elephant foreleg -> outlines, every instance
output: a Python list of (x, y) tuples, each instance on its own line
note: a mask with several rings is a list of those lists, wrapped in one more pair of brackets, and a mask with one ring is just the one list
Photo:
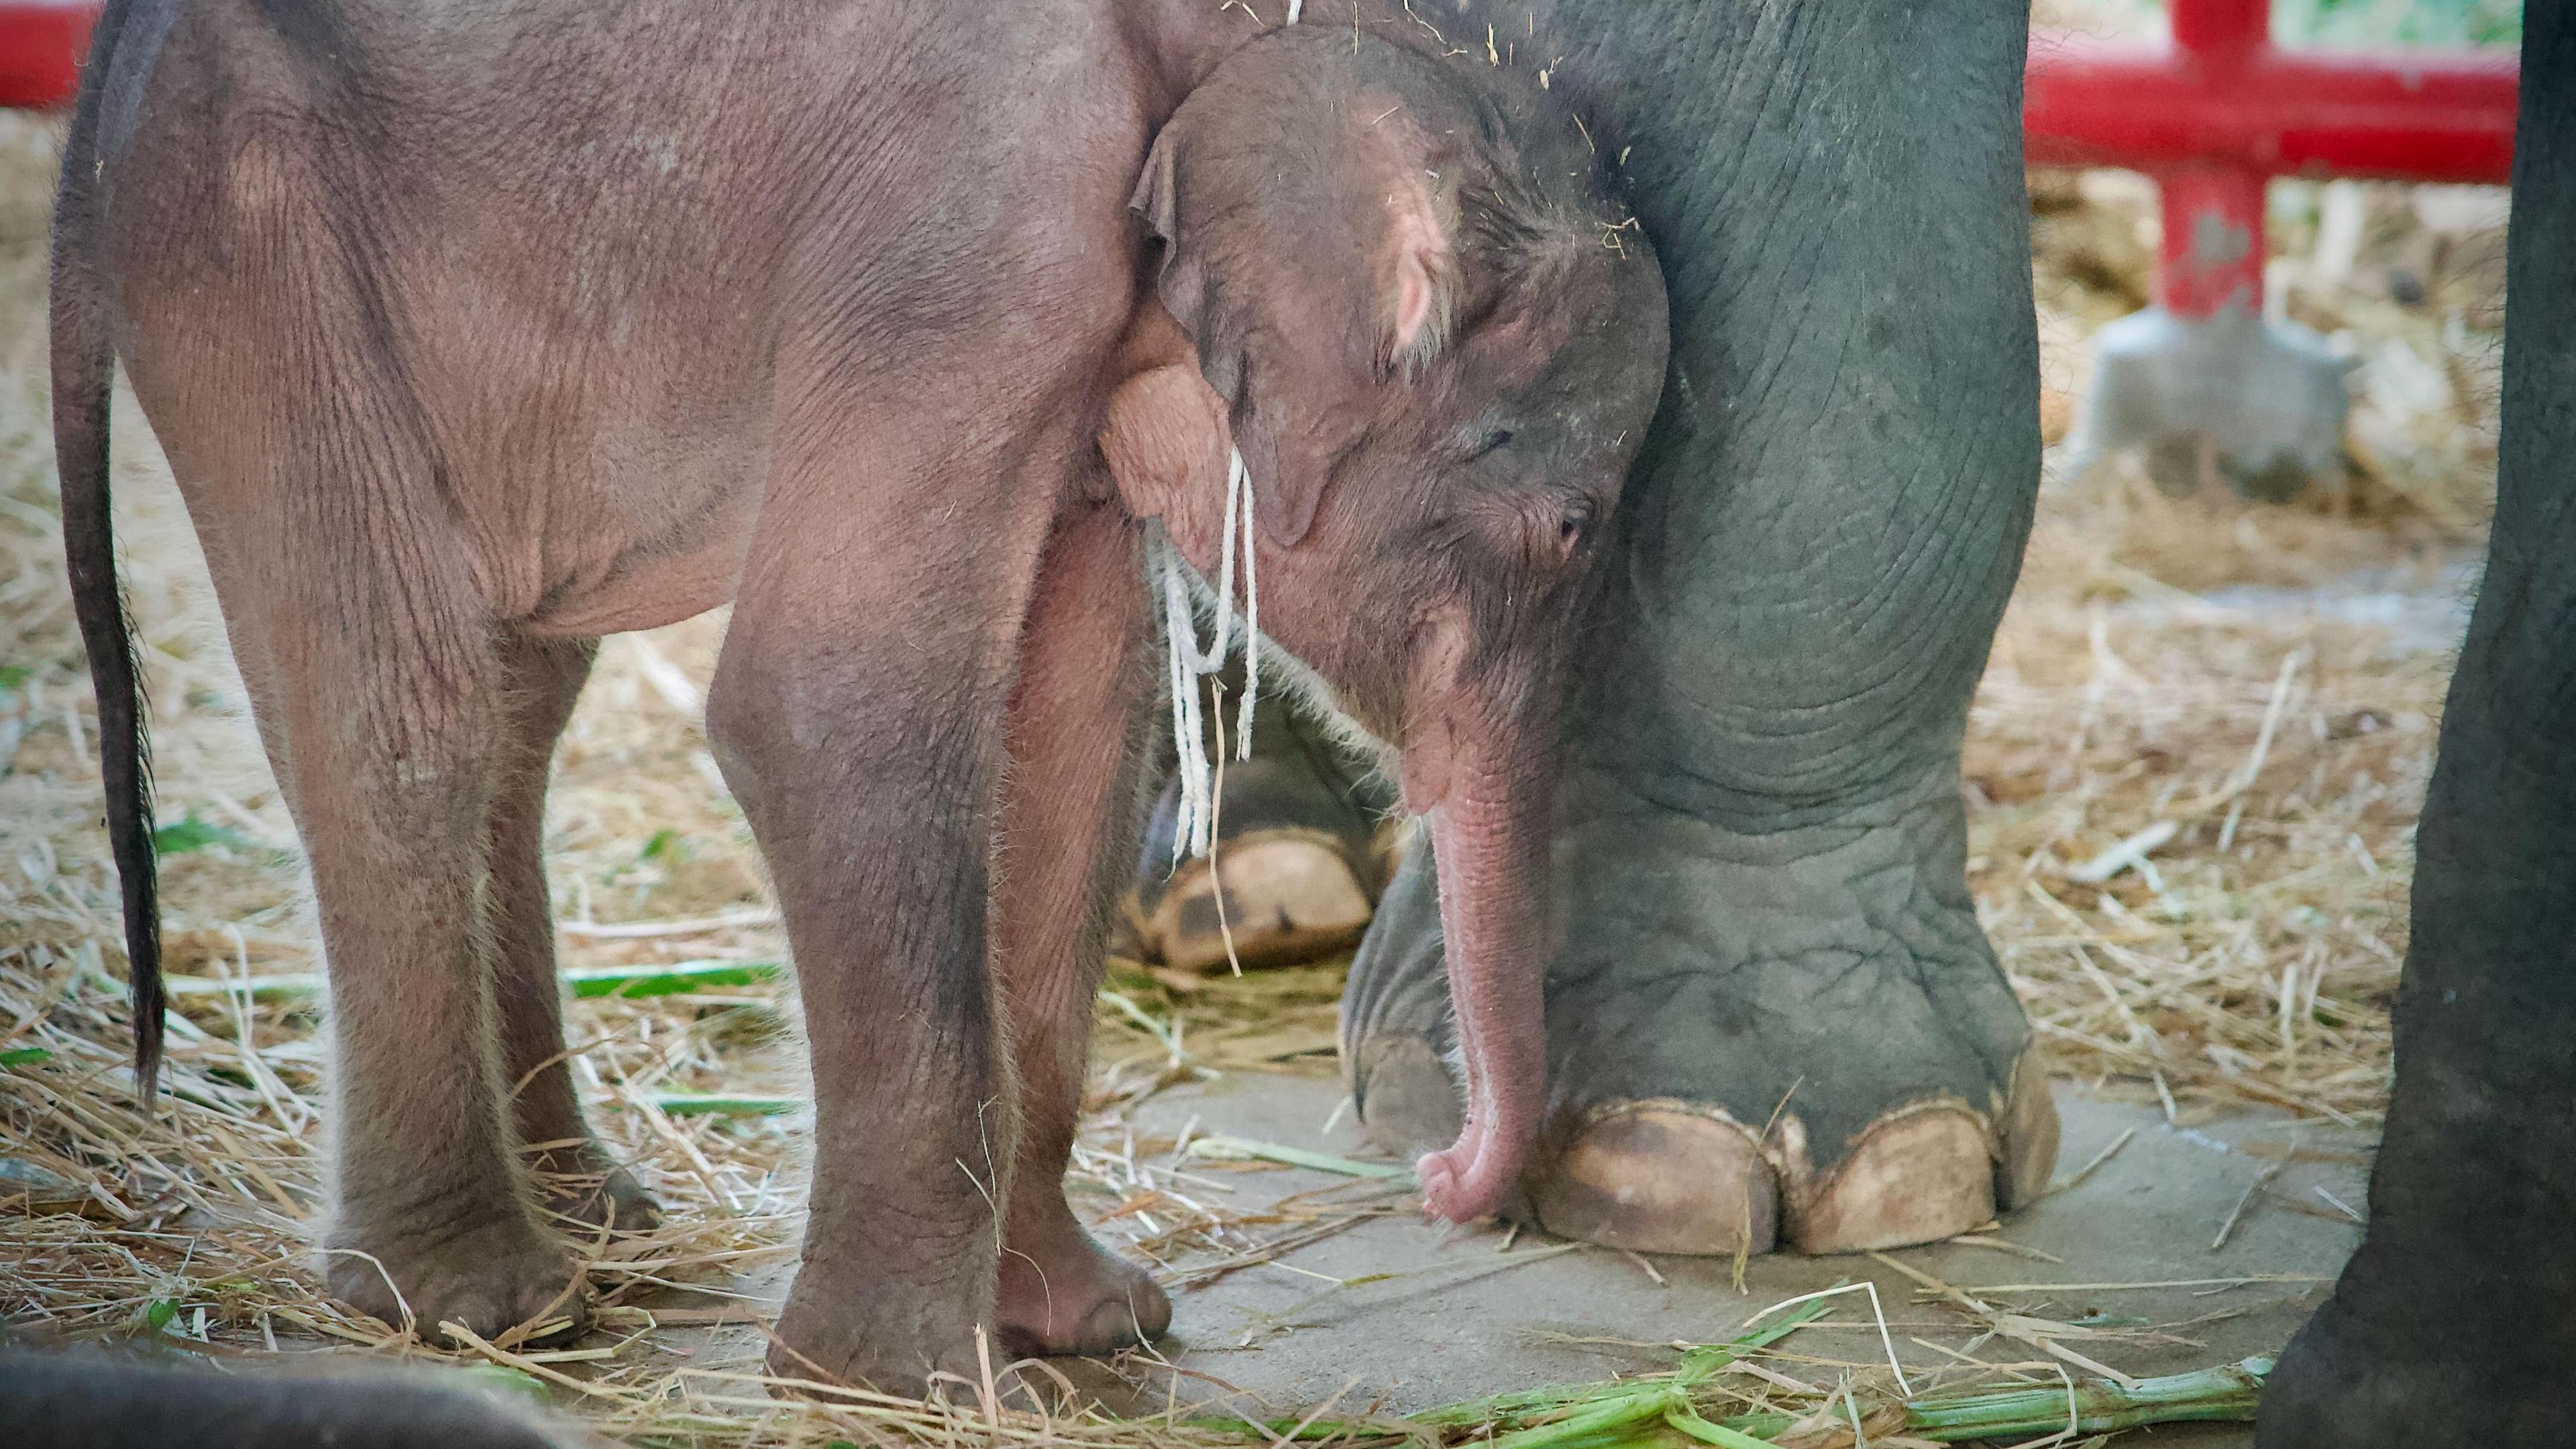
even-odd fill
[(2394, 1011), (2397, 1076), (2371, 1183), (2367, 1233), (2326, 1304), (2289, 1345), (2265, 1394), (2257, 1441), (2265, 1449), (2356, 1449), (2448, 1441), (2517, 1446), (2567, 1443), (2576, 1413), (2576, 1236), (2576, 1051), (2576, 755), (2576, 491), (2565, 461), (2576, 442), (2576, 15), (2562, 5), (2527, 10), (2515, 165), (2497, 506), (2486, 572), (2450, 692), (2418, 835), (2410, 946)]

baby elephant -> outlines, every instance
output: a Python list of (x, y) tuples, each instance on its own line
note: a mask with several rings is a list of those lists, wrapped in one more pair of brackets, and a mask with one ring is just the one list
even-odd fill
[(307, 846), (329, 970), (338, 1090), (331, 1290), (379, 1317), (492, 1333), (581, 1305), (546, 1213), (615, 1227), (650, 1221), (652, 1204), (592, 1146), (566, 1070), (539, 828), (548, 758), (601, 636), (736, 605), (706, 711), (709, 739), (775, 877), (811, 1041), (816, 1111), (810, 1224), (772, 1359), (781, 1372), (917, 1391), (934, 1370), (973, 1371), (979, 1324), (1014, 1352), (1105, 1352), (1161, 1331), (1170, 1307), (1145, 1273), (1096, 1246), (1063, 1198), (1108, 900), (1122, 874), (1153, 635), (1138, 566), (1152, 519), (1200, 575), (1219, 577), (1232, 454), (1243, 457), (1262, 630), (1379, 738), (1436, 844), (1471, 1103), (1462, 1140), (1421, 1163), (1426, 1204), (1452, 1219), (1489, 1211), (1510, 1186), (1544, 1103), (1539, 1006), (1554, 700), (1603, 527), (1660, 391), (1665, 349), (1661, 279), (1572, 112), (1529, 71), (1414, 47), (1400, 7), (1263, 32), (1240, 7), (1054, 6), (1045, 25), (924, 23), (911, 6), (504, 3), (457, 27), (436, 7), (137, 0), (108, 9), (70, 139), (57, 225), (53, 371), (68, 556), (95, 680), (147, 1081), (158, 1045), (157, 955), (141, 718), (108, 537), (106, 428), (112, 360), (122, 357), (196, 520), (271, 763)]

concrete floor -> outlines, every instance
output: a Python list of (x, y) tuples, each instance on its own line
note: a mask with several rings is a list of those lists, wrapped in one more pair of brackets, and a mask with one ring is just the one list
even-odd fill
[[(1405, 1411), (1512, 1389), (1669, 1365), (1671, 1354), (1640, 1345), (1725, 1339), (1761, 1308), (1849, 1277), (1875, 1282), (1909, 1375), (1955, 1361), (1915, 1339), (1958, 1349), (1976, 1335), (1966, 1314), (1916, 1299), (1918, 1285), (1866, 1256), (1753, 1258), (1739, 1296), (1725, 1260), (1636, 1257), (1590, 1247), (1549, 1255), (1550, 1241), (1525, 1234), (1505, 1253), (1500, 1230), (1449, 1231), (1403, 1217), (1377, 1220), (1177, 1298), (1175, 1331), (1164, 1344), (1184, 1404), (1236, 1390), (1272, 1409), (1302, 1410), (1338, 1393), (1343, 1406)], [(2315, 1191), (2361, 1207), (2370, 1134), (2252, 1114), (2177, 1130), (2158, 1111), (2105, 1103), (2061, 1090), (2063, 1181), (2128, 1129), (2130, 1140), (2083, 1183), (2012, 1216), (1998, 1236), (2062, 1263), (1981, 1246), (1941, 1245), (1892, 1256), (1996, 1304), (2063, 1321), (2099, 1316), (2119, 1337), (2070, 1341), (2068, 1347), (2140, 1378), (2275, 1353), (2324, 1293), (2322, 1280), (2176, 1288), (1994, 1288), (1989, 1285), (2099, 1285), (2279, 1275), (2329, 1279), (2358, 1241), (2359, 1229)], [(1323, 1132), (1341, 1094), (1333, 1082), (1239, 1074), (1204, 1087), (1168, 1093), (1148, 1105), (1139, 1128), (1232, 1135), (1352, 1155), (1366, 1152), (1348, 1124)], [(1780, 1347), (1824, 1361), (1884, 1360), (1863, 1298), (1833, 1316), (1850, 1327), (1805, 1329)], [(1342, 1181), (1319, 1172), (1288, 1170), (1220, 1175), (1245, 1206)], [(2272, 1159), (2242, 1149), (2296, 1147), (2304, 1160), (2288, 1162), (2247, 1205), (2224, 1249), (2210, 1248), (2221, 1223)], [(1123, 1393), (1112, 1379), (1085, 1375), (1112, 1402), (1159, 1411), (1174, 1375), (1139, 1364), (1143, 1383)], [(2155, 1432), (2155, 1443), (2214, 1446), (2251, 1443), (2241, 1427), (2175, 1427)], [(1977, 1350), (1989, 1361), (2030, 1361), (2037, 1351), (1999, 1340)], [(1831, 1384), (1835, 1368), (1772, 1360), (1811, 1382)]]
[[(1764, 1308), (1849, 1278), (1875, 1283), (1899, 1356), (1919, 1390), (1981, 1332), (1964, 1312), (1921, 1298), (1918, 1284), (1868, 1256), (1752, 1258), (1738, 1294), (1728, 1260), (1631, 1255), (1522, 1233), (1506, 1252), (1502, 1229), (1447, 1229), (1401, 1213), (1382, 1217), (1175, 1297), (1175, 1330), (1154, 1349), (1114, 1366), (1060, 1361), (1080, 1387), (1123, 1413), (1163, 1413), (1168, 1399), (1219, 1411), (1301, 1412), (1333, 1398), (1341, 1409), (1400, 1413), (1504, 1391), (1670, 1367), (1669, 1343), (1725, 1340)], [(1947, 1244), (1889, 1255), (2003, 1309), (2096, 1327), (2108, 1337), (2066, 1340), (2066, 1346), (2131, 1376), (2150, 1377), (2277, 1353), (2358, 1241), (2360, 1229), (2317, 1191), (2360, 1208), (2373, 1134), (2254, 1112), (2176, 1128), (2158, 1110), (2108, 1103), (2060, 1088), (2062, 1182), (2127, 1131), (2129, 1140), (2083, 1182), (2011, 1216), (1997, 1236), (2025, 1251)], [(1325, 1132), (1342, 1094), (1334, 1081), (1236, 1072), (1213, 1083), (1165, 1091), (1139, 1111), (1138, 1134), (1229, 1135), (1350, 1156), (1372, 1155), (1347, 1122)], [(1809, 1383), (1831, 1385), (1847, 1366), (1885, 1362), (1866, 1299), (1852, 1294), (1827, 1324), (1799, 1330), (1764, 1362)], [(1386, 1188), (1307, 1169), (1192, 1164), (1192, 1176), (1233, 1189), (1225, 1202), (1238, 1214), (1319, 1189), (1351, 1202), (1389, 1199)], [(691, 1352), (702, 1365), (759, 1358), (761, 1338), (737, 1327), (657, 1333), (658, 1346)], [(2251, 1445), (2250, 1426), (2180, 1425), (2139, 1432), (2129, 1442), (2207, 1449)], [(1988, 1363), (2034, 1362), (2038, 1349), (1993, 1339), (1974, 1349)], [(787, 1285), (785, 1264), (733, 1285), (774, 1301)], [(2222, 1250), (2210, 1243), (2258, 1176), (2277, 1161), (2282, 1169), (2250, 1197)], [(2268, 1276), (2274, 1281), (2144, 1288), (2120, 1286)]]

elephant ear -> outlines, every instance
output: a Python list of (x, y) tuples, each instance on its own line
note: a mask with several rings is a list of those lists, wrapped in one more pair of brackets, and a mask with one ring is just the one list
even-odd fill
[[(1153, 278), (1156, 297), (1193, 346), (1202, 378), (1220, 401), (1232, 444), (1243, 454), (1251, 481), (1255, 519), (1276, 546), (1293, 546), (1309, 532), (1331, 459), (1298, 444), (1303, 434), (1287, 416), (1283, 397), (1263, 398), (1255, 388), (1247, 312), (1254, 279), (1228, 276), (1209, 252), (1214, 241), (1207, 228), (1191, 225), (1182, 195), (1186, 182), (1186, 131), (1191, 118), (1185, 115), (1166, 127), (1156, 139), (1130, 205), (1162, 247)], [(1263, 376), (1272, 393), (1288, 393), (1287, 378)]]
[[(1418, 372), (1445, 344), (1457, 269), (1441, 207), (1449, 189), (1433, 191), (1410, 156), (1411, 126), (1374, 138), (1390, 154), (1365, 158), (1381, 184), (1366, 192), (1384, 211), (1358, 218), (1361, 254), (1334, 260), (1310, 246), (1233, 246), (1218, 258), (1187, 203), (1189, 115), (1184, 114), (1158, 135), (1129, 205), (1162, 246), (1153, 281), (1157, 298), (1193, 344), (1204, 380), (1225, 404), (1230, 431), (1253, 481), (1255, 517), (1275, 546), (1293, 546), (1308, 533), (1334, 465), (1366, 432), (1372, 385)], [(1263, 332), (1362, 339), (1362, 355), (1344, 357), (1333, 347), (1255, 349), (1252, 313), (1263, 300), (1273, 320)], [(1350, 205), (1330, 176), (1301, 177), (1318, 208)]]
[(1399, 373), (1409, 380), (1436, 359), (1448, 343), (1462, 288), (1461, 266), (1453, 240), (1459, 220), (1462, 158), (1435, 144), (1405, 115), (1394, 126), (1372, 127), (1364, 144), (1374, 152), (1368, 159), (1377, 176), (1381, 211), (1371, 251), (1372, 276), (1377, 288), (1376, 361), (1380, 380)]
[(1185, 232), (1180, 213), (1182, 125), (1172, 123), (1157, 137), (1129, 205), (1162, 248), (1155, 269), (1154, 291), (1160, 303), (1197, 348), (1202, 373), (1212, 388), (1233, 407), (1241, 387), (1241, 353), (1224, 346), (1227, 316), (1224, 299), (1215, 295), (1203, 238)]

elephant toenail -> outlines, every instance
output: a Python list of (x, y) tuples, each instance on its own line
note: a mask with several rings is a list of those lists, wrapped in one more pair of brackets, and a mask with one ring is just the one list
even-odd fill
[[(1308, 960), (1354, 944), (1369, 924), (1374, 906), (1343, 848), (1321, 832), (1293, 829), (1250, 834), (1220, 844), (1213, 863), (1197, 859), (1184, 864), (1139, 924), (1138, 934), (1168, 966), (1194, 971), (1222, 969), (1233, 959), (1252, 966)], [(1223, 915), (1219, 914), (1219, 879), (1223, 888)]]
[(1593, 1108), (1534, 1175), (1532, 1204), (1542, 1227), (1562, 1236), (1638, 1251), (1713, 1255), (1767, 1252), (1777, 1232), (1777, 1193), (1771, 1168), (1756, 1147), (1754, 1133), (1723, 1113), (1673, 1104), (1622, 1103)]
[(1883, 1114), (1858, 1135), (1844, 1159), (1792, 1203), (1788, 1237), (1799, 1251), (1812, 1254), (1853, 1252), (1926, 1243), (1964, 1233), (1993, 1218), (1996, 1207), (1995, 1153), (1986, 1117), (1954, 1101), (1914, 1103)]

